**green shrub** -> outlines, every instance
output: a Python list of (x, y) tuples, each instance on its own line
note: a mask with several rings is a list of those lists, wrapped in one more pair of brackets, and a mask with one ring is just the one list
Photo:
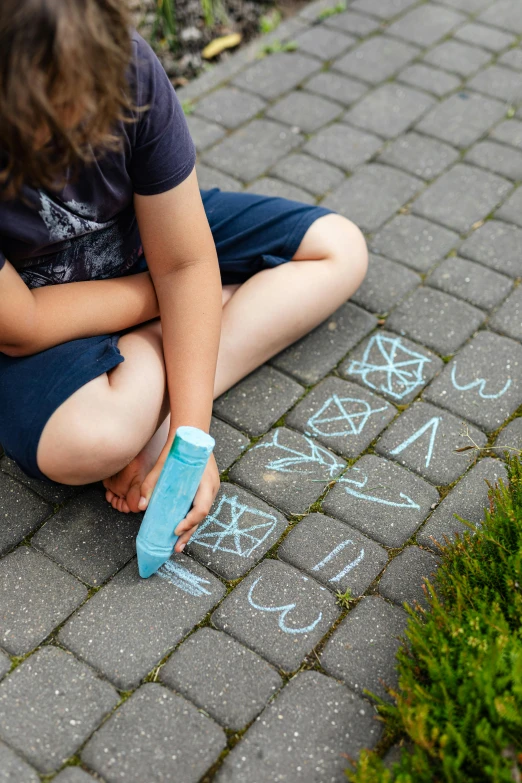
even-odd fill
[(468, 526), (469, 530), (442, 548), (442, 560), (434, 581), (436, 591), (428, 584), (428, 611), (408, 609), (407, 641), (398, 653), (399, 686), (391, 692), (397, 702), (391, 705), (379, 700), (379, 712), (387, 726), (388, 738), (407, 737), (412, 749), (402, 751), (400, 760), (387, 769), (375, 753), (363, 751), (355, 769), (347, 770), (347, 778), (354, 783), (424, 783), (489, 781), (511, 783), (522, 780), (522, 461), (517, 456), (508, 460), (509, 485), (501, 484), (490, 492), (490, 508), (481, 527)]

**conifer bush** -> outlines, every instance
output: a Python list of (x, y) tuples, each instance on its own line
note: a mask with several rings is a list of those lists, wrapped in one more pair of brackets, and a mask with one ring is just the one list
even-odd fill
[(387, 727), (387, 737), (407, 737), (409, 750), (403, 749), (399, 760), (388, 769), (374, 752), (363, 751), (357, 763), (346, 774), (351, 783), (464, 783), (473, 782), (515, 783), (522, 780), (522, 462), (519, 456), (508, 458), (508, 485), (501, 483), (490, 491), (490, 506), (480, 527), (467, 523), (469, 530), (451, 542), (446, 540), (441, 551), (441, 563), (432, 585), (428, 584), (428, 610), (408, 608), (409, 620), (404, 642), (398, 654), (399, 683), (396, 691), (389, 690), (396, 702), (389, 705), (378, 698), (379, 712)]

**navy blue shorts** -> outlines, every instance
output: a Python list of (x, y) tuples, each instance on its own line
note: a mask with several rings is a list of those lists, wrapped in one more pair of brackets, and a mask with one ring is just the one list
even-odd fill
[[(38, 468), (36, 457), (38, 444), (43, 428), (54, 411), (81, 386), (125, 360), (118, 348), (118, 340), (123, 332), (73, 340), (26, 357), (10, 357), (0, 352), (0, 441), (6, 453), (30, 476), (54, 484)], [(237, 192), (222, 192), (215, 188), (201, 193), (206, 213), (216, 246), (223, 284), (240, 284), (261, 270), (277, 266), (292, 259), (306, 231), (317, 218), (330, 213), (329, 209), (280, 198)], [(147, 271), (146, 261), (143, 256), (133, 272)]]

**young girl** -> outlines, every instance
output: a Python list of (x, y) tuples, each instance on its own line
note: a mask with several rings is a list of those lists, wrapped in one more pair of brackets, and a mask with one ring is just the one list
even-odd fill
[[(325, 208), (244, 193), (199, 190), (195, 167), (195, 151), (178, 98), (151, 47), (131, 27), (124, 0), (1, 0), (0, 19), (0, 440), (6, 453), (30, 476), (76, 486), (102, 480), (109, 503), (122, 512), (145, 510), (178, 426), (191, 424), (208, 432), (213, 400), (259, 366), (320, 323), (353, 294), (364, 278), (368, 261), (364, 238), (353, 223)], [(179, 553), (210, 509), (220, 481), (214, 458), (210, 460), (190, 512), (177, 528)]]

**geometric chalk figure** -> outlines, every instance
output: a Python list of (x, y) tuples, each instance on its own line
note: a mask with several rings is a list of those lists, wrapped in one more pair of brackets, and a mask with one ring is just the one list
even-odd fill
[(261, 448), (277, 448), (291, 455), (272, 460), (265, 465), (265, 469), (283, 473), (314, 473), (314, 464), (326, 468), (333, 479), (345, 466), (343, 462), (338, 461), (332, 453), (314, 443), (309, 437), (303, 436), (309, 447), (309, 453), (299, 451), (279, 443), (279, 434), (282, 428), (276, 428), (271, 441), (257, 444), (251, 451)]
[(224, 496), (219, 500), (217, 508), (205, 518), (191, 538), (191, 546), (197, 544), (215, 551), (227, 552), (245, 558), (250, 557), (255, 549), (259, 547), (272, 532), (278, 523), (278, 519), (274, 514), (270, 514), (240, 502), (237, 494), (228, 497)]
[[(347, 397), (340, 397), (336, 394), (326, 400), (319, 410), (308, 420), (308, 426), (314, 434), (330, 437), (345, 435), (357, 435), (362, 432), (371, 415), (388, 409), (388, 405), (374, 409), (366, 400)], [(337, 431), (331, 431), (323, 425), (339, 422)], [(356, 410), (347, 410), (344, 403), (355, 403)]]
[(427, 453), (426, 452), (425, 468), (429, 467), (433, 453), (433, 449), (438, 428), (442, 417), (438, 416), (435, 416), (423, 425), (414, 433), (389, 453), (395, 455), (400, 453), (417, 440), (429, 429), (431, 428), (431, 433)]

